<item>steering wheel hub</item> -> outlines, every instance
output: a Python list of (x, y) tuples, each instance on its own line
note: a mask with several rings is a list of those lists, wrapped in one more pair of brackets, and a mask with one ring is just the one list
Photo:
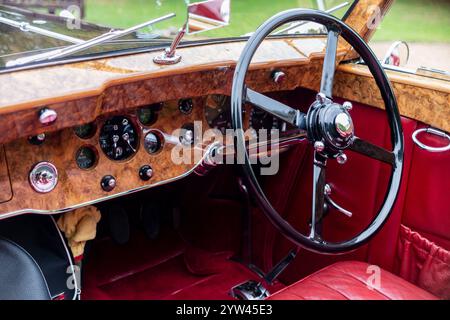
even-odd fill
[(351, 116), (345, 107), (328, 99), (326, 102), (316, 101), (311, 107), (306, 118), (306, 126), (308, 138), (313, 144), (318, 141), (322, 142), (325, 146), (324, 154), (333, 157), (341, 153), (341, 151), (350, 146), (353, 140), (354, 134), (354, 126)]
[(335, 126), (337, 131), (342, 138), (347, 138), (353, 135), (353, 123), (351, 118), (347, 113), (343, 112), (341, 112), (341, 113), (337, 115), (334, 122), (335, 122)]

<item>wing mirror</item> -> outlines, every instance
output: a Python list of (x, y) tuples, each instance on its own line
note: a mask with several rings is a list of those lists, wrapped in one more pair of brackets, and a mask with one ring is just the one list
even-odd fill
[(410, 52), (409, 47), (407, 43), (403, 41), (398, 41), (393, 43), (387, 51), (382, 61), (383, 65), (389, 65), (397, 67), (403, 67), (408, 63), (409, 59)]
[(183, 38), (185, 34), (195, 34), (223, 27), (229, 25), (230, 17), (231, 0), (209, 0), (190, 4), (187, 7), (187, 17), (186, 22), (177, 34), (170, 47), (166, 48), (162, 54), (157, 56), (153, 60), (155, 63), (164, 65), (175, 64), (181, 61), (182, 57), (176, 53), (176, 49)]

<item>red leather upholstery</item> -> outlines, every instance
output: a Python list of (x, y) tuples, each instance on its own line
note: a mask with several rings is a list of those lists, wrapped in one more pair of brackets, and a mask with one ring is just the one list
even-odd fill
[(438, 299), (430, 293), (394, 275), (387, 271), (381, 269), (379, 287), (377, 288), (369, 289), (367, 282), (373, 273), (368, 270), (369, 264), (362, 262), (348, 261), (346, 262), (339, 262), (323, 269), (272, 295), (269, 299), (276, 300), (384, 300), (433, 300)]

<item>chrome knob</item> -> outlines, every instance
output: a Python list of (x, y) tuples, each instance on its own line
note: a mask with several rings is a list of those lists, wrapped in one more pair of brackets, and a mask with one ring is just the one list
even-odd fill
[(194, 134), (193, 130), (188, 129), (184, 129), (184, 131), (180, 137), (180, 142), (185, 145), (189, 146), (193, 144), (194, 142)]
[(348, 159), (346, 155), (347, 154), (342, 153), (338, 155), (336, 159), (339, 164), (341, 164), (341, 165), (346, 163)]
[(325, 148), (325, 146), (323, 142), (321, 141), (317, 141), (314, 143), (314, 147), (315, 151), (320, 152), (322, 152)]
[(325, 195), (331, 195), (331, 186), (328, 184), (326, 184), (324, 188), (324, 191)]
[(286, 79), (286, 74), (282, 71), (274, 71), (272, 75), (272, 79), (276, 84), (280, 84), (284, 82)]
[(47, 193), (51, 191), (56, 187), (58, 180), (58, 172), (55, 166), (48, 162), (40, 162), (34, 166), (29, 175), (29, 180), (30, 184), (34, 190), (40, 193)]
[(45, 126), (53, 124), (57, 119), (57, 114), (55, 110), (47, 108), (44, 108), (40, 110), (38, 115), (40, 124), (45, 125)]
[(353, 106), (351, 102), (346, 101), (346, 102), (343, 103), (343, 107), (347, 110), (349, 111), (352, 110)]

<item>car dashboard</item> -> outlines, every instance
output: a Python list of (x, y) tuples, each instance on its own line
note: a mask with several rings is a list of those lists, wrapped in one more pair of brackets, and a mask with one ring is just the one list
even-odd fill
[[(238, 41), (179, 49), (184, 59), (180, 64), (172, 66), (157, 66), (151, 60), (158, 52), (151, 52), (1, 74), (0, 121), (3, 131), (0, 140), (0, 218), (27, 213), (59, 213), (174, 181), (192, 173), (203, 164), (205, 152), (215, 141), (199, 139), (193, 136), (193, 126), (200, 126), (200, 133), (213, 128), (223, 135), (231, 126), (229, 104), (234, 67), (246, 42)], [(319, 87), (326, 39), (320, 36), (273, 39), (265, 41), (254, 57), (246, 81), (247, 85), (258, 92), (271, 93), (292, 91), (298, 88), (317, 91)], [(399, 100), (399, 107), (402, 114), (448, 131), (448, 110), (439, 102), (448, 98), (448, 87), (438, 80), (429, 80), (425, 83), (410, 76), (391, 73), (390, 77)], [(354, 64), (339, 66), (336, 74), (334, 92), (336, 96), (380, 108), (384, 107), (375, 83), (366, 67)], [(257, 129), (277, 127), (283, 129), (283, 123), (247, 105), (244, 114), (244, 126)], [(174, 148), (180, 148), (194, 161), (173, 162)], [(348, 57), (347, 44), (340, 41), (337, 53), (338, 62)], [(425, 97), (430, 108), (424, 109), (419, 101)], [(46, 182), (56, 177), (57, 181), (49, 186)], [(283, 81), (275, 80), (277, 73), (282, 75)], [(291, 107), (309, 107), (298, 104)]]

